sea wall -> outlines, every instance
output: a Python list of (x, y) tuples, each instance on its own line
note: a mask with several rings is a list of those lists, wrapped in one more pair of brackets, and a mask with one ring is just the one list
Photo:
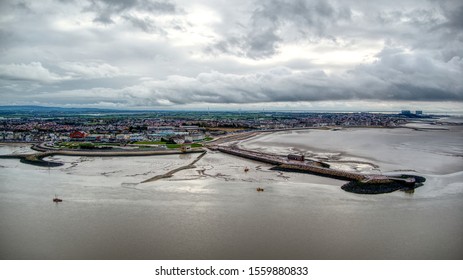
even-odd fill
[(283, 156), (274, 155), (260, 152), (241, 149), (234, 146), (224, 147), (226, 146), (215, 146), (216, 149), (222, 152), (257, 161), (275, 165), (272, 170), (307, 173), (331, 178), (349, 181), (341, 187), (344, 191), (363, 194), (375, 194), (386, 193), (398, 190), (404, 190), (408, 191), (420, 186), (426, 179), (422, 177), (409, 175), (391, 176), (368, 174), (363, 174), (355, 172), (332, 169), (328, 167), (320, 166), (319, 162), (304, 161), (290, 160)]
[(280, 170), (284, 169), (289, 171), (294, 170), (302, 171), (304, 172), (322, 176), (345, 180), (363, 180), (366, 176), (361, 174), (339, 170), (320, 167), (309, 165), (284, 164), (282, 164), (277, 167)]
[(229, 154), (235, 155), (241, 157), (251, 159), (257, 161), (271, 164), (275, 165), (279, 165), (283, 162), (281, 160), (275, 157), (269, 157), (271, 156), (266, 157), (262, 155), (263, 154), (257, 152), (247, 151), (241, 149), (235, 148), (223, 147), (219, 146), (217, 149), (222, 152)]
[(45, 167), (58, 167), (64, 165), (63, 163), (58, 162), (54, 162), (46, 161), (40, 158), (34, 157), (23, 157), (25, 158), (21, 158), (20, 161), (22, 163), (38, 166)]
[(118, 157), (141, 156), (152, 156), (169, 155), (191, 153), (205, 153), (205, 149), (193, 149), (186, 151), (173, 150), (153, 151), (112, 151), (96, 151), (92, 150), (88, 151), (76, 150), (71, 150), (49, 149), (39, 145), (35, 145), (30, 148), (40, 152), (35, 154), (18, 154), (0, 155), (0, 158), (11, 158), (20, 159), (20, 162), (24, 163), (38, 166), (53, 167), (62, 166), (62, 163), (45, 161), (43, 158), (56, 155), (71, 156), (103, 157)]
[(365, 179), (365, 175), (357, 173), (316, 166), (320, 164), (315, 162), (300, 161), (302, 162), (290, 161), (295, 163), (290, 163), (285, 157), (268, 154), (246, 150), (241, 149), (232, 147), (220, 147), (220, 145), (217, 149), (222, 152), (258, 161), (275, 165), (274, 169), (289, 171), (299, 171), (338, 179), (349, 180), (361, 180)]

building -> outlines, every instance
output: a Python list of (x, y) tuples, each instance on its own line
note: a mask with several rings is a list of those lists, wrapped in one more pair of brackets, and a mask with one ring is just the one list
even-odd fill
[(14, 138), (14, 132), (10, 131), (6, 131), (8, 132), (4, 132), (3, 137), (4, 140), (13, 140)]
[(174, 134), (174, 130), (175, 128), (171, 126), (158, 126), (154, 127), (148, 127), (148, 132), (154, 133), (161, 134), (165, 136), (169, 135), (173, 135)]
[(190, 136), (192, 139), (192, 141), (200, 141), (204, 140), (205, 136), (205, 135), (201, 133), (198, 133), (194, 134), (190, 134)]
[(304, 161), (305, 159), (304, 155), (288, 154), (287, 158), (290, 160)]
[(185, 142), (184, 136), (174, 136), (169, 139), (171, 140), (177, 144), (184, 144)]
[(96, 136), (92, 135), (89, 135), (85, 137), (84, 140), (90, 142), (94, 142), (99, 140)]
[(191, 150), (191, 146), (187, 146), (183, 145), (185, 146), (181, 146), (181, 150), (182, 152), (186, 152)]
[(85, 139), (83, 138), (87, 137), (87, 133), (86, 133), (82, 131), (73, 131), (75, 132), (71, 132), (69, 136), (72, 139), (70, 140), (77, 139)]
[(129, 136), (130, 141), (141, 141), (145, 140), (145, 137), (143, 135), (139, 134), (132, 134)]
[(410, 115), (411, 113), (411, 111), (409, 110), (403, 110), (402, 109), (401, 114), (406, 115)]
[(116, 137), (116, 141), (125, 141), (129, 140), (129, 135), (125, 134), (117, 134)]

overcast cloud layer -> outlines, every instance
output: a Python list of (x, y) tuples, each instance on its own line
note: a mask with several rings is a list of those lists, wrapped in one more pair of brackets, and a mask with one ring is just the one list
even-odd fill
[(0, 105), (21, 105), (25, 104), (80, 107), (179, 109), (196, 108), (293, 109), (385, 110), (420, 109), (431, 111), (463, 111), (463, 1), (410, 1), (404, 0), (370, 1), (366, 0), (330, 1), (295, 0), (242, 1), (208, 0), (197, 1), (141, 0), (80, 0), (8, 1), (2, 0), (0, 6)]

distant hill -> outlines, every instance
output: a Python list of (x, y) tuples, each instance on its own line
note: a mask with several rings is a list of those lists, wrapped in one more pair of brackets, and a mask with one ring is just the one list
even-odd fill
[(34, 106), (0, 106), (0, 116), (11, 117), (34, 116), (65, 116), (87, 114), (115, 114), (124, 113), (128, 111), (123, 111), (111, 109), (87, 108), (70, 108), (56, 107)]
[(56, 107), (34, 106), (0, 106), (0, 111), (7, 112), (62, 112), (106, 112), (119, 111), (117, 110), (110, 109), (88, 108), (70, 108)]
[(97, 114), (112, 115), (116, 115), (149, 114), (154, 114), (152, 113), (161, 114), (177, 114), (177, 111), (157, 110), (153, 110), (115, 109), (89, 108), (74, 108), (56, 107), (38, 106), (28, 105), (26, 106), (0, 106), (0, 116), (12, 117), (33, 116), (39, 116), (43, 117), (58, 116), (83, 115)]

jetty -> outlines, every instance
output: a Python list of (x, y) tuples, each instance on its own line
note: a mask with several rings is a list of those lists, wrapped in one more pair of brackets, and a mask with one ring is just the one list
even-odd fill
[(203, 153), (206, 151), (200, 148), (187, 150), (148, 150), (140, 151), (132, 150), (120, 151), (122, 150), (114, 151), (115, 150), (107, 151), (95, 151), (56, 149), (49, 149), (39, 145), (35, 145), (31, 148), (39, 153), (16, 154), (0, 155), (0, 158), (11, 159), (19, 159), (23, 163), (39, 166), (50, 167), (56, 167), (64, 165), (59, 162), (53, 162), (44, 160), (44, 158), (57, 155), (68, 156), (76, 156), (99, 157), (118, 157), (141, 156), (153, 156), (170, 155), (192, 153)]
[(64, 164), (57, 162), (47, 161), (43, 159), (43, 158), (54, 155), (54, 153), (47, 152), (44, 152), (40, 153), (36, 153), (20, 154), (16, 154), (0, 155), (0, 158), (7, 159), (19, 159), (22, 163), (46, 167), (56, 167), (61, 166)]
[(235, 145), (227, 146), (215, 145), (208, 148), (229, 154), (273, 165), (272, 170), (307, 173), (337, 179), (350, 181), (341, 187), (345, 191), (364, 194), (376, 194), (390, 192), (397, 190), (410, 190), (422, 185), (425, 180), (422, 176), (406, 175), (392, 176), (372, 174), (363, 174), (358, 172), (341, 170), (331, 168), (326, 164), (321, 162), (310, 160), (305, 160), (304, 156), (292, 155), (285, 156), (243, 149)]
[(339, 179), (352, 180), (356, 180), (360, 181), (365, 180), (370, 180), (387, 179), (385, 178), (378, 178), (378, 176), (373, 177), (372, 175), (367, 175), (355, 172), (333, 169), (322, 166), (320, 162), (315, 161), (290, 159), (289, 157), (285, 156), (261, 152), (242, 149), (235, 146), (217, 146), (217, 150), (229, 154), (249, 159), (274, 165), (276, 165), (278, 169), (292, 171), (302, 171), (315, 174)]

